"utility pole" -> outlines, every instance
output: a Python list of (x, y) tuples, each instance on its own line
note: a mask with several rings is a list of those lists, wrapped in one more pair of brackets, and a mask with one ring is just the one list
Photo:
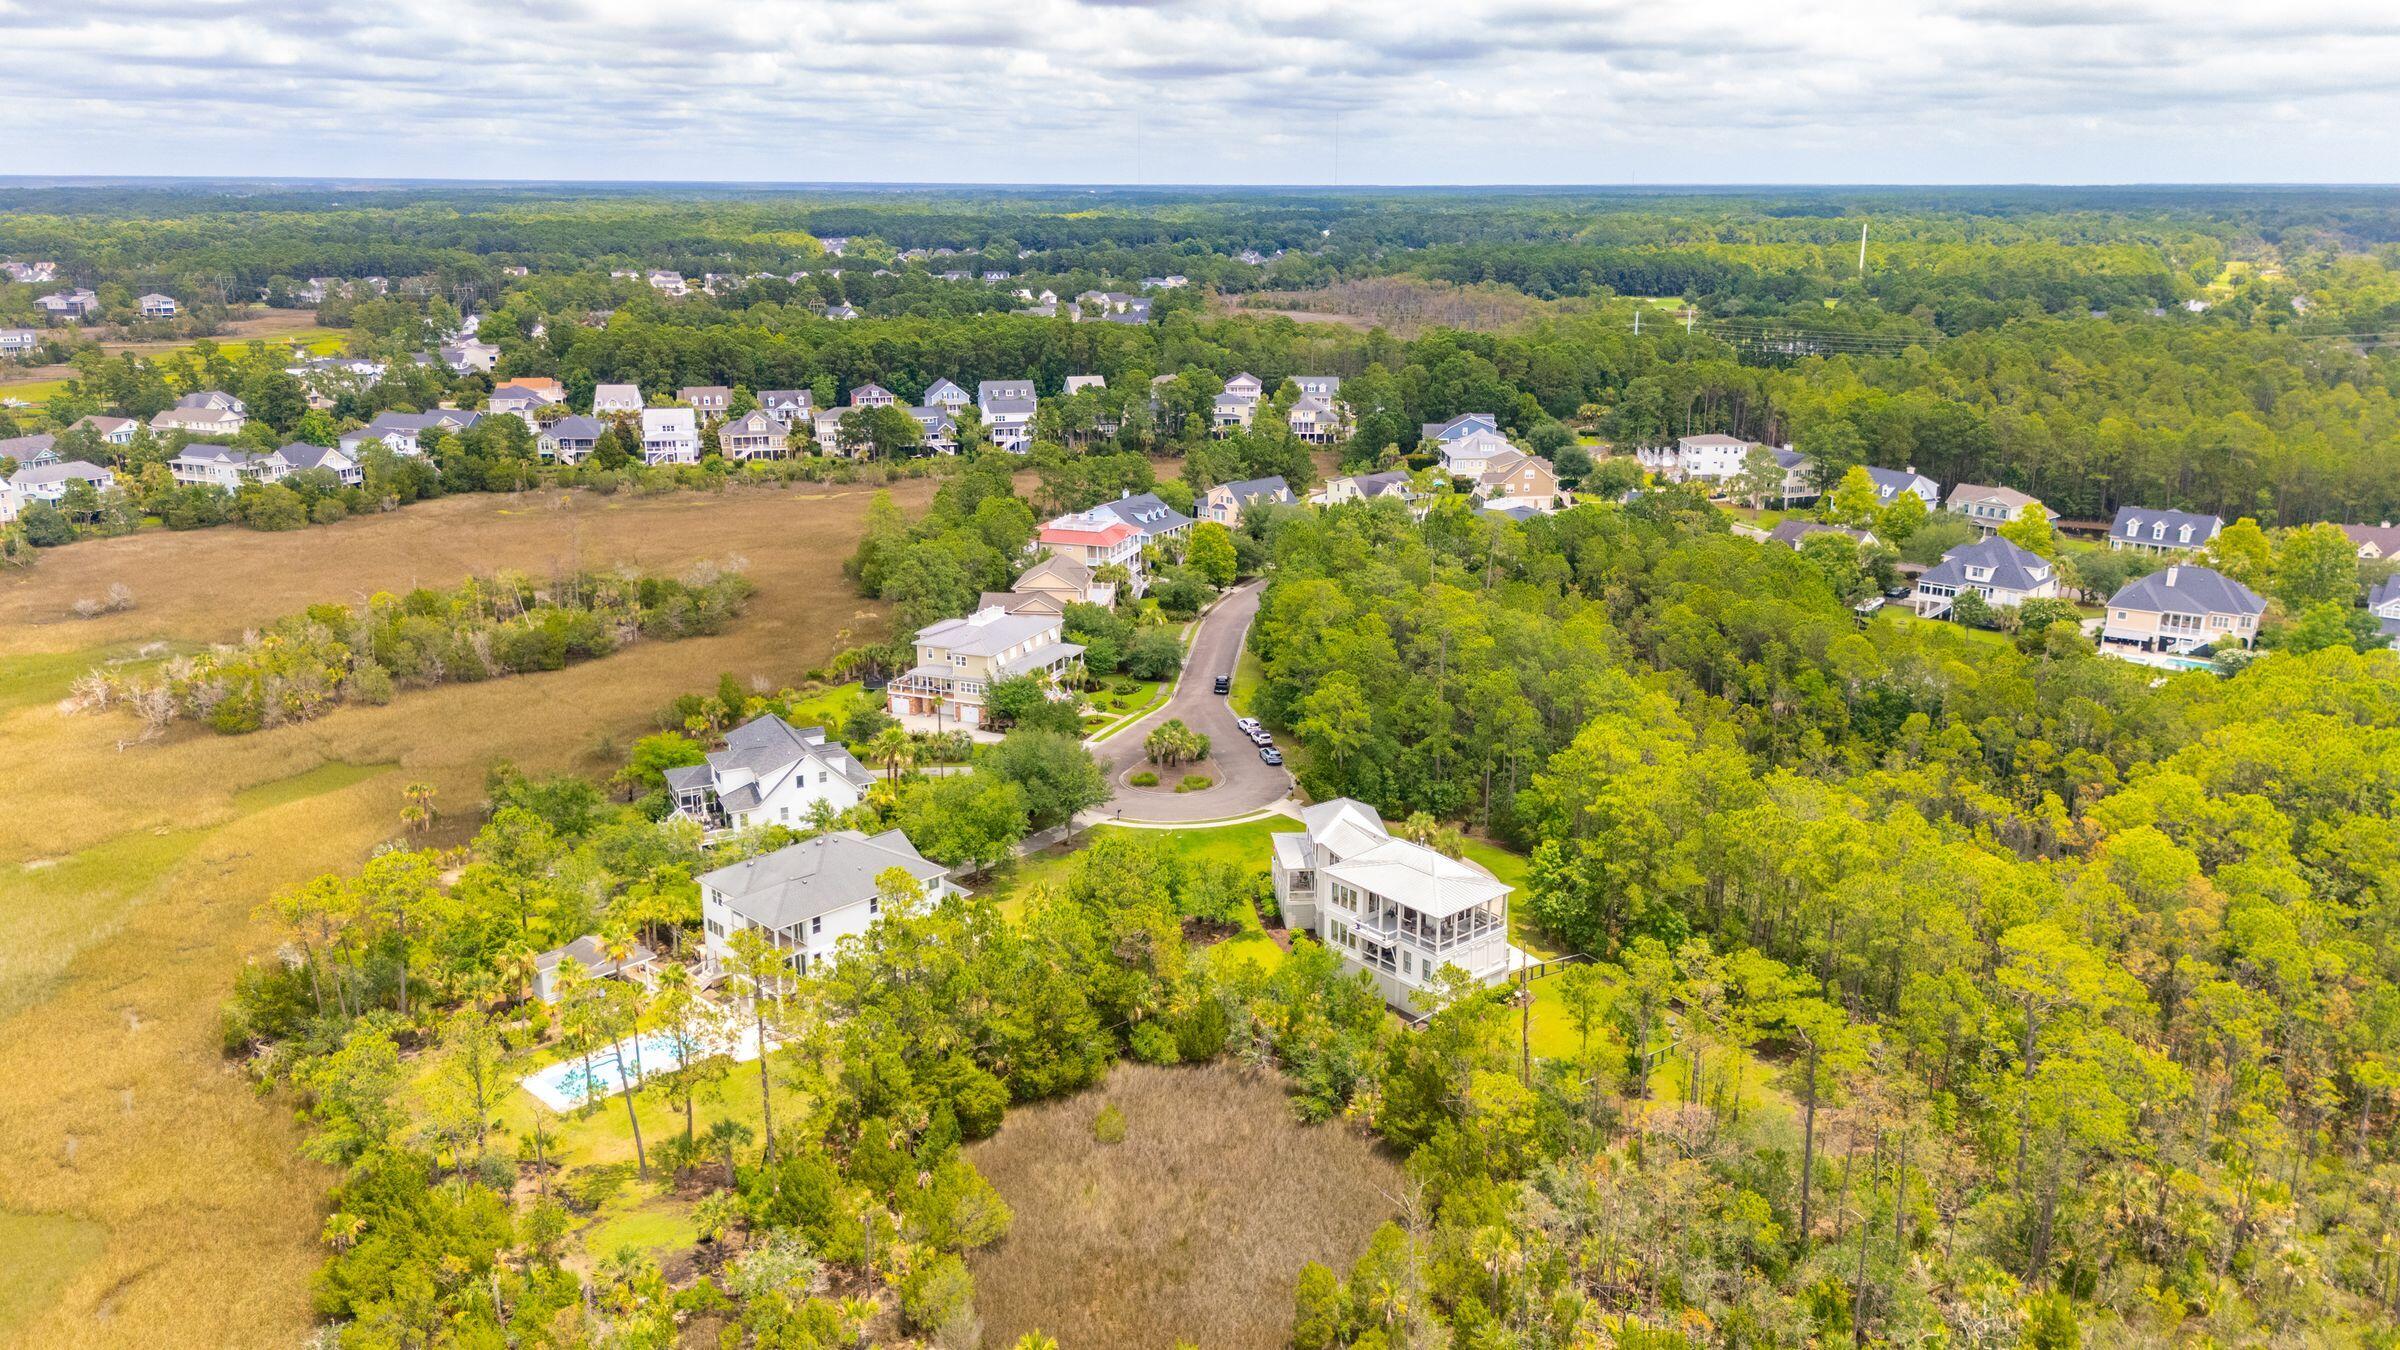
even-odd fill
[(1633, 329), (1634, 335), (1638, 337), (1640, 333), (1641, 304), (1637, 301), (1633, 316)]
[(1864, 266), (1866, 259), (1868, 224), (1862, 220), (1858, 265), (1858, 275), (1863, 280)]

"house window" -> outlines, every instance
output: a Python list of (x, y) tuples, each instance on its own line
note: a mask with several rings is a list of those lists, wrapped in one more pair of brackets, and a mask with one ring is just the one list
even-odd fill
[(822, 931), (822, 916), (812, 918), (810, 931), (812, 936), (821, 935)]
[(867, 902), (867, 908), (871, 917), (879, 914), (879, 896), (871, 896)]

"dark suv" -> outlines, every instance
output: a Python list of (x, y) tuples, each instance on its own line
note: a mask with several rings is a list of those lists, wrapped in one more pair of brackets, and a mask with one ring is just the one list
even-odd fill
[(1230, 676), (1221, 675), (1214, 678), (1214, 691), (1216, 695), (1222, 696), (1230, 694)]

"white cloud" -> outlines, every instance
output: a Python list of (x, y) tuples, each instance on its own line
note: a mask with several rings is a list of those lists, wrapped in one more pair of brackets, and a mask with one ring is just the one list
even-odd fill
[(2327, 0), (2230, 5), (2218, 0), (1842, 0), (1813, 7), (1768, 0), (1663, 5), (1643, 0), (1448, 0), (1397, 5), (1270, 0), (1027, 0), (1004, 6), (958, 0), (519, 0), (386, 0), (343, 6), (291, 0), (0, 0), (0, 174), (226, 174), (793, 181), (1128, 182), (1147, 182), (1331, 182), (1338, 120), (1342, 182), (2209, 181), (2400, 180), (2400, 10)]

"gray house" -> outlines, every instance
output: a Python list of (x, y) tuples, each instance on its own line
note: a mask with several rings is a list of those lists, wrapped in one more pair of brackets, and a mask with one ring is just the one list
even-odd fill
[(698, 880), (703, 893), (703, 973), (720, 975), (731, 961), (733, 936), (745, 929), (761, 931), (795, 974), (805, 975), (833, 960), (841, 938), (866, 932), (882, 916), (877, 878), (892, 867), (908, 873), (935, 900), (957, 892), (943, 866), (925, 858), (901, 830), (893, 829), (871, 836), (850, 829), (819, 835), (774, 852), (703, 874)]

